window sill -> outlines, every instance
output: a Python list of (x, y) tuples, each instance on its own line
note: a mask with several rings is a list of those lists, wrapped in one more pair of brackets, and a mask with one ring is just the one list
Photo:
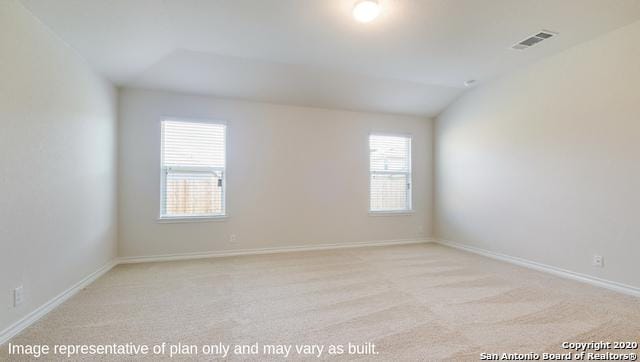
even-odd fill
[(210, 222), (225, 221), (229, 217), (226, 215), (221, 215), (219, 216), (211, 216), (189, 217), (161, 217), (157, 219), (157, 223), (179, 223)]
[(369, 211), (369, 216), (410, 216), (414, 214), (414, 210), (402, 210), (398, 211)]

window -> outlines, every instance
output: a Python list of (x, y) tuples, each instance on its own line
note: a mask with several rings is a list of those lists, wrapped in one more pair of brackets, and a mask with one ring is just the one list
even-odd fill
[(407, 136), (372, 134), (369, 137), (370, 159), (370, 212), (394, 212), (411, 211), (411, 138)]
[(161, 219), (182, 218), (205, 218), (225, 215), (225, 193), (226, 125), (217, 123), (191, 122), (164, 120), (162, 124), (162, 130), (161, 201), (160, 214)]

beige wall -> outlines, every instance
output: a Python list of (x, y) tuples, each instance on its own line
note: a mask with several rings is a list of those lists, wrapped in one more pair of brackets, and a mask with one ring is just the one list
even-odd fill
[[(292, 246), (303, 246), (335, 243), (422, 238), (431, 235), (431, 140), (432, 122), (428, 119), (237, 101), (153, 91), (123, 89), (119, 96), (120, 119), (119, 132), (119, 250), (120, 256), (135, 256)], [(158, 222), (160, 186), (160, 122), (165, 116), (225, 120), (228, 125), (227, 207), (229, 216), (225, 221), (163, 224)], [(368, 134), (372, 131), (405, 132), (413, 134), (413, 202), (416, 213), (406, 216), (369, 216), (368, 211)], [(228, 242), (231, 234), (237, 235), (237, 243)]]
[[(0, 333), (4, 329), (99, 268), (114, 257), (116, 252), (115, 161), (115, 89), (94, 74), (81, 58), (54, 36), (15, 0), (2, 0), (0, 4), (0, 295)], [(25, 302), (17, 308), (12, 307), (11, 292), (17, 285), (24, 285)]]
[[(436, 229), (439, 237), (634, 286), (640, 287), (640, 92), (640, 23), (636, 23), (549, 58), (515, 74), (482, 86), (461, 98), (437, 119), (436, 144)], [(596, 268), (591, 265), (593, 254), (605, 256), (605, 268)]]

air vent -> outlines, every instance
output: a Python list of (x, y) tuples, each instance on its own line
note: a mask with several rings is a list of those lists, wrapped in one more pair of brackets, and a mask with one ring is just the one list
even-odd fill
[(514, 45), (510, 48), (517, 50), (523, 50), (533, 46), (543, 41), (553, 37), (559, 33), (543, 30), (538, 33), (525, 39)]

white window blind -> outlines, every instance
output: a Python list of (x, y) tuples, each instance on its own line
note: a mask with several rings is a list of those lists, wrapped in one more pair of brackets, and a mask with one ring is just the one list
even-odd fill
[(376, 212), (411, 211), (411, 138), (404, 136), (373, 134), (369, 136), (370, 158), (370, 211)]
[(162, 122), (162, 188), (160, 214), (161, 218), (190, 218), (220, 216), (225, 215), (225, 195), (226, 125), (217, 123), (190, 122), (167, 120)]

